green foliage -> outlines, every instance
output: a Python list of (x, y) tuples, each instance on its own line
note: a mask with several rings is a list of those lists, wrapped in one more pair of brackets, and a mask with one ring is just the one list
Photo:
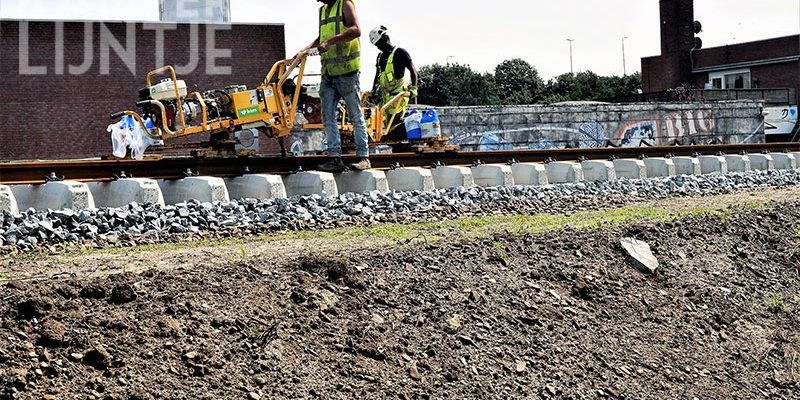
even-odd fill
[(772, 296), (769, 306), (769, 311), (775, 314), (785, 313), (789, 311), (783, 296), (779, 294), (776, 294)]
[(496, 67), (494, 75), (495, 84), (498, 90), (500, 103), (508, 105), (531, 104), (540, 103), (544, 96), (545, 83), (536, 69), (527, 62), (521, 59), (511, 59), (503, 62)]
[(592, 72), (583, 72), (576, 74), (569, 73), (558, 76), (550, 80), (547, 85), (547, 102), (591, 100), (595, 98), (594, 94), (600, 94), (596, 97), (606, 97), (607, 94), (605, 86), (598, 76)]
[(590, 71), (575, 74), (567, 73), (551, 79), (547, 84), (546, 89), (545, 102), (550, 103), (565, 101), (584, 101), (617, 97), (636, 93), (641, 86), (641, 77), (639, 73), (622, 77), (618, 76), (602, 77)]
[(566, 101), (585, 101), (624, 96), (636, 93), (641, 87), (641, 75), (637, 73), (632, 75), (603, 77), (589, 71), (574, 74), (569, 73), (554, 77), (545, 83), (534, 66), (521, 59), (512, 59), (501, 62), (495, 69), (494, 73), (479, 73), (467, 65), (457, 64), (442, 65), (438, 64), (425, 66), (420, 69), (421, 82), (419, 96), (419, 103), (435, 106), (517, 105), (526, 104), (556, 103)]
[(436, 64), (422, 67), (419, 71), (421, 82), (419, 92), (419, 103), (436, 106), (472, 106), (494, 104), (498, 102), (497, 90), (491, 74), (481, 74), (473, 70), (469, 66), (457, 64), (443, 65)]
[(494, 241), (493, 244), (493, 248), (494, 256), (499, 260), (504, 261), (504, 262), (508, 260), (509, 256), (502, 244), (503, 243), (497, 242), (499, 241)]
[(260, 338), (263, 333), (263, 331), (258, 327), (250, 327), (248, 330), (248, 334), (251, 339), (256, 339)]

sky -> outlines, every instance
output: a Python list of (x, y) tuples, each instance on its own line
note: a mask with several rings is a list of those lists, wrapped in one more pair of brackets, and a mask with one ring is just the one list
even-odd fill
[[(496, 0), (489, 2), (470, 0), (361, 0), (356, 2), (363, 33), (363, 82), (371, 82), (377, 50), (367, 41), (367, 32), (377, 24), (389, 27), (394, 44), (408, 49), (418, 67), (426, 64), (454, 62), (468, 64), (481, 72), (492, 71), (497, 64), (506, 59), (521, 57), (534, 65), (545, 79), (570, 71), (570, 55), (568, 39), (574, 39), (574, 71), (591, 70), (602, 75), (621, 75), (623, 71), (622, 41), (624, 36), (628, 73), (640, 71), (640, 58), (660, 54), (659, 0)], [(703, 23), (704, 31), (701, 35), (706, 48), (800, 33), (800, 0), (695, 0), (695, 18)], [(158, 20), (158, 0), (0, 0), (0, 18), (119, 20)], [(230, 0), (233, 23), (285, 23), (287, 52), (290, 56), (316, 38), (318, 1), (313, 0)]]

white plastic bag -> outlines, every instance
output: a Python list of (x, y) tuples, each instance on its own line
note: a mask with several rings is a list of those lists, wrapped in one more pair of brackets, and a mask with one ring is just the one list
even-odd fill
[[(113, 151), (111, 152), (115, 157), (124, 158), (127, 153), (127, 149), (131, 149), (131, 158), (138, 160), (142, 160), (148, 147), (158, 143), (150, 138), (145, 132), (144, 128), (132, 116), (125, 116), (116, 124), (109, 125), (108, 130), (111, 134)], [(148, 119), (145, 123), (150, 127), (153, 123)]]
[(144, 158), (144, 154), (148, 147), (154, 144), (154, 142), (150, 137), (146, 135), (143, 127), (139, 123), (134, 123), (132, 127), (131, 134), (132, 139), (129, 145), (132, 158), (136, 160), (141, 160)]
[(112, 154), (118, 158), (125, 158), (131, 138), (130, 131), (125, 126), (125, 121), (123, 120), (116, 124), (109, 125), (107, 130), (111, 133), (112, 145)]

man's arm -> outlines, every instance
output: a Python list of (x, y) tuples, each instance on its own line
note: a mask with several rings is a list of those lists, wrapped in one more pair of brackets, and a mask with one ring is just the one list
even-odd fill
[(303, 49), (303, 50), (307, 50), (319, 47), (320, 42), (318, 41), (320, 40), (318, 36), (312, 43)]
[(375, 70), (376, 70), (375, 75), (373, 82), (372, 92), (374, 95), (377, 91), (379, 87), (380, 71), (380, 67), (381, 53), (379, 53), (379, 54), (376, 61)]
[(409, 88), (412, 98), (416, 98), (418, 95), (418, 90), (419, 80), (418, 71), (409, 53), (404, 50), (404, 55), (405, 59), (406, 67), (410, 74), (411, 84)]
[[(317, 37), (311, 44), (305, 47), (298, 52), (298, 56), (301, 52), (308, 50), (319, 47), (319, 37)], [(297, 55), (294, 56), (297, 57)]]
[(379, 76), (377, 72), (376, 71), (374, 82), (373, 80), (373, 84), (372, 91), (373, 93), (377, 91), (379, 87)]
[(415, 87), (419, 87), (419, 80), (418, 71), (413, 61), (414, 60), (409, 60), (409, 64), (408, 68), (410, 75), (411, 81), (411, 85)]
[(356, 13), (354, 4), (352, 0), (345, 0), (343, 4), (344, 24), (346, 28), (343, 32), (319, 44), (318, 45), (321, 54), (327, 51), (332, 46), (340, 43), (344, 43), (359, 38), (361, 35), (360, 24)]

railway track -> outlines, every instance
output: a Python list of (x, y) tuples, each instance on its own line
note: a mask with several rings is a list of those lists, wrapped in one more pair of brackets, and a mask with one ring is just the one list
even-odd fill
[[(129, 177), (161, 179), (178, 179), (188, 176), (196, 175), (226, 177), (255, 173), (261, 173), (285, 175), (301, 170), (310, 171), (325, 160), (326, 156), (301, 156), (284, 158), (280, 156), (256, 156), (252, 157), (222, 158), (165, 157), (141, 160), (72, 160), (16, 162), (0, 163), (0, 184), (4, 185), (45, 183), (50, 180), (71, 180), (83, 182), (95, 182), (112, 181), (124, 176)], [(371, 159), (374, 169), (389, 169), (397, 166), (414, 167), (427, 167), (435, 164), (454, 165), (470, 165), (478, 161), (486, 163), (568, 161), (600, 159), (681, 156), (772, 152), (800, 151), (800, 143), (764, 143), (756, 144), (672, 146), (664, 147), (628, 147), (612, 148), (535, 150), (523, 150), (480, 152), (402, 153), (372, 155)]]

